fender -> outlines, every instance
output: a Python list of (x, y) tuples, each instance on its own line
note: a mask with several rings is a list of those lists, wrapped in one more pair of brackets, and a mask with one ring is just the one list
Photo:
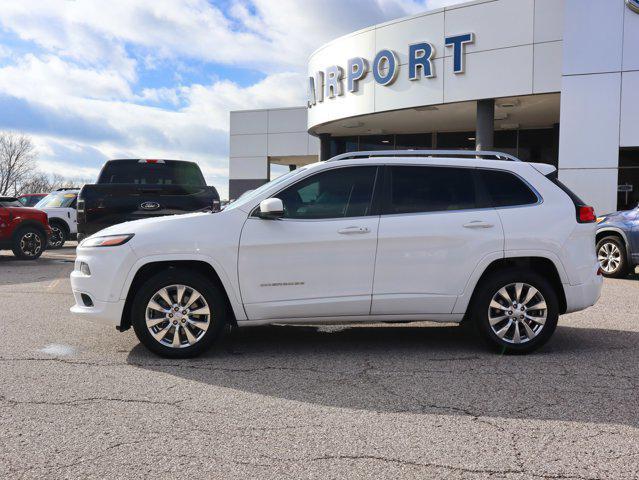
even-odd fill
[(215, 271), (218, 275), (226, 292), (234, 312), (235, 316), (238, 321), (247, 319), (243, 305), (239, 299), (237, 294), (238, 290), (233, 284), (229, 276), (222, 266), (213, 258), (205, 255), (189, 253), (182, 254), (170, 254), (152, 255), (139, 258), (133, 265), (129, 271), (119, 293), (119, 298), (125, 301), (134, 278), (137, 273), (143, 266), (154, 263), (169, 261), (200, 261), (209, 264)]
[(550, 251), (546, 250), (508, 250), (504, 252), (495, 252), (482, 258), (468, 280), (463, 292), (458, 298), (451, 313), (456, 314), (462, 314), (466, 312), (470, 300), (479, 280), (490, 264), (496, 260), (512, 258), (533, 257), (544, 258), (550, 260), (554, 265), (558, 273), (562, 284), (570, 284), (569, 279), (563, 264), (557, 255)]
[(626, 233), (621, 229), (617, 227), (609, 226), (608, 227), (604, 227), (600, 229), (597, 229), (596, 234), (597, 235), (598, 235), (603, 232), (614, 232), (619, 234), (623, 239), (627, 246), (629, 243)]
[[(14, 234), (22, 228), (26, 226), (34, 227), (40, 231), (46, 236), (46, 232), (44, 227), (42, 223), (37, 221), (38, 220), (30, 219), (23, 219), (19, 224), (15, 226), (14, 233), (13, 231)], [(14, 217), (14, 219), (19, 219), (23, 217), (21, 217)]]

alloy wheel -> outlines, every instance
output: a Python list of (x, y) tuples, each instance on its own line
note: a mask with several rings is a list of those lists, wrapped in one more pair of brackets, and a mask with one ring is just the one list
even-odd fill
[(621, 263), (621, 252), (617, 245), (611, 242), (602, 244), (597, 253), (598, 260), (603, 271), (608, 274), (614, 273), (619, 267)]
[(57, 248), (62, 246), (64, 242), (64, 234), (61, 228), (57, 226), (51, 226), (52, 233), (50, 237), (49, 243), (53, 248)]
[(171, 285), (162, 288), (154, 293), (147, 304), (145, 312), (146, 325), (150, 335), (159, 343), (170, 348), (183, 348), (192, 346), (202, 339), (211, 324), (211, 313), (208, 303), (202, 294), (193, 288), (185, 285)]
[(39, 235), (33, 232), (28, 232), (23, 235), (20, 240), (20, 251), (27, 257), (35, 257), (41, 252), (42, 248), (42, 243), (41, 239)]
[(546, 301), (540, 291), (528, 283), (511, 283), (499, 289), (493, 296), (488, 309), (488, 316), (490, 327), (496, 336), (507, 343), (518, 344), (526, 343), (538, 336), (544, 327), (548, 312)]

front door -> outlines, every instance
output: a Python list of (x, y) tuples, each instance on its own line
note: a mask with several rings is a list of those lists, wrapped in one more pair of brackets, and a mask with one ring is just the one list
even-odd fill
[(385, 191), (378, 235), (378, 247), (371, 314), (450, 314), (457, 298), (463, 292), (472, 273), (482, 259), (489, 255), (503, 256), (503, 229), (497, 213), (482, 200), (474, 168), (465, 168), (422, 166), (389, 166), (387, 170)]
[(377, 173), (377, 166), (338, 167), (320, 172), (305, 178), (275, 195), (283, 201), (285, 213), (283, 218), (275, 220), (262, 219), (253, 214), (247, 219), (241, 235), (238, 267), (242, 299), (249, 319), (253, 320), (287, 318), (302, 318), (369, 315), (370, 309), (379, 217), (372, 209)]

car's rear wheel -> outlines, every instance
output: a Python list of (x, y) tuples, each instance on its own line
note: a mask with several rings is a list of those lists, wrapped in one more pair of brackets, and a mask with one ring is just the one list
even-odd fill
[(603, 275), (607, 277), (619, 278), (627, 275), (629, 270), (628, 266), (626, 249), (624, 243), (619, 237), (613, 236), (608, 236), (601, 239), (597, 244), (596, 250), (598, 259)]
[(481, 335), (493, 348), (505, 353), (527, 353), (539, 348), (548, 341), (556, 328), (559, 314), (559, 308), (557, 295), (553, 287), (546, 279), (532, 271), (522, 270), (513, 270), (495, 273), (483, 281), (474, 300), (471, 314), (475, 325)]
[(65, 243), (68, 237), (67, 230), (60, 224), (56, 222), (51, 224), (50, 225), (52, 232), (49, 241), (49, 248), (54, 249), (58, 249), (62, 247)]
[(172, 358), (186, 358), (196, 356), (208, 349), (221, 332), (227, 321), (227, 308), (224, 295), (216, 285), (200, 274), (178, 269), (170, 269), (159, 273), (148, 279), (135, 295), (132, 307), (132, 324), (138, 338), (148, 349), (161, 356)]
[(14, 237), (12, 249), (15, 256), (21, 259), (30, 260), (34, 260), (40, 257), (46, 246), (46, 238), (42, 232), (36, 228), (32, 227), (26, 227), (19, 230)]

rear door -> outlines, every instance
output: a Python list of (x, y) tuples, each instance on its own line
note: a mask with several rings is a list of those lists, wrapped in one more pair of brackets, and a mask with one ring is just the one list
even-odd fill
[(371, 314), (450, 314), (458, 296), (463, 293), (468, 280), (480, 261), (488, 255), (503, 255), (504, 236), (499, 217), (493, 208), (488, 207), (488, 202), (479, 185), (475, 168), (392, 165), (386, 169), (385, 191), (380, 222)]

